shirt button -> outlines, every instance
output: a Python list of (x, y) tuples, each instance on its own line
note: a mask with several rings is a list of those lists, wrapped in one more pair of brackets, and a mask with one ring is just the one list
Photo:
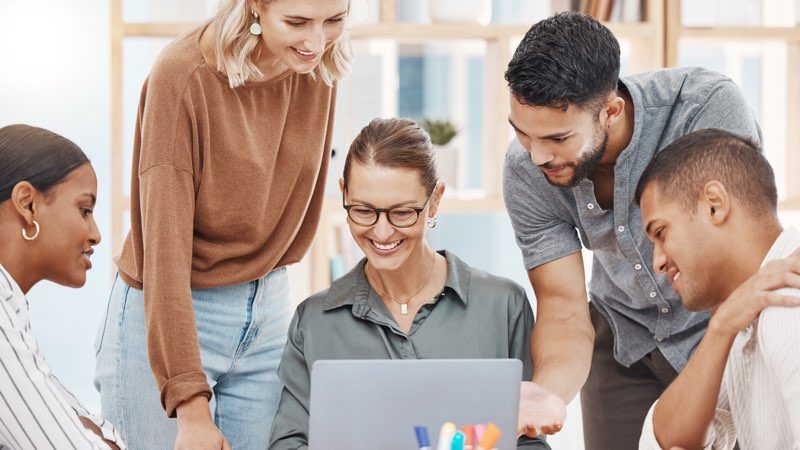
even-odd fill
[(650, 298), (655, 298), (657, 296), (656, 292), (652, 292), (649, 294)]
[(661, 312), (665, 314), (669, 313), (670, 312), (669, 308), (664, 307), (664, 308), (661, 309)]
[(662, 342), (663, 340), (663, 339), (658, 337), (654, 338), (657, 340), (655, 341)]
[(593, 210), (595, 206), (594, 204), (590, 203), (587, 206), (587, 207), (589, 210)]
[(626, 229), (625, 228), (624, 226), (619, 226), (617, 230), (619, 231), (617, 232), (622, 232)]
[(634, 265), (635, 270), (641, 270), (642, 266), (642, 265), (638, 263)]

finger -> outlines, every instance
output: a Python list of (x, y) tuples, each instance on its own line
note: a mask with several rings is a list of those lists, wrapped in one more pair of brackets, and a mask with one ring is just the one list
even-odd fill
[(794, 272), (788, 269), (786, 270), (775, 272), (766, 277), (762, 277), (761, 283), (756, 287), (757, 290), (768, 291), (785, 288), (800, 288), (800, 274)]
[(222, 449), (223, 450), (232, 450), (231, 446), (230, 445), (227, 440), (223, 438)]
[(525, 429), (524, 433), (527, 437), (532, 438), (533, 438), (537, 437), (540, 433), (539, 432), (535, 426), (527, 426)]
[(800, 297), (790, 296), (780, 294), (776, 292), (769, 292), (765, 294), (767, 304), (770, 306), (778, 306), (795, 307), (800, 306)]

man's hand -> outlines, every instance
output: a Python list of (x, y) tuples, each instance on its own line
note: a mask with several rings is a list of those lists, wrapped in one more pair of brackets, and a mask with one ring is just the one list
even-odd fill
[(551, 393), (543, 387), (533, 382), (521, 382), (518, 428), (518, 435), (525, 435), (529, 437), (534, 437), (540, 434), (554, 434), (560, 431), (566, 415), (566, 409), (564, 401), (559, 397)]
[(786, 259), (774, 260), (768, 263), (736, 289), (725, 301), (718, 306), (712, 315), (709, 326), (728, 336), (733, 336), (745, 329), (756, 319), (764, 308), (771, 306), (800, 306), (800, 298), (782, 295), (774, 291), (783, 288), (800, 288), (800, 249)]
[(205, 397), (199, 396), (180, 404), (177, 409), (178, 423), (178, 434), (174, 445), (174, 450), (231, 450), (231, 447), (211, 418), (208, 402)]

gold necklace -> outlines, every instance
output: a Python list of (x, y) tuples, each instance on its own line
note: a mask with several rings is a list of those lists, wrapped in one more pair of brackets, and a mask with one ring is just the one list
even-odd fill
[[(400, 305), (402, 315), (408, 315), (408, 303), (422, 291), (427, 285), (431, 279), (435, 270), (435, 261), (436, 253), (434, 250), (433, 254), (432, 267), (428, 277), (416, 292), (411, 296), (407, 298), (405, 302), (400, 301), (391, 296), (375, 283), (371, 283), (382, 297), (386, 298)], [(365, 267), (365, 274), (367, 274), (368, 279), (374, 277), (368, 273)], [(377, 279), (381, 285), (384, 285), (378, 274)]]

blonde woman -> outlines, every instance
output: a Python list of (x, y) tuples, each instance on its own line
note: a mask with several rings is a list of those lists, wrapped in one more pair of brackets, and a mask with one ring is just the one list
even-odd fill
[(276, 372), (284, 344), (290, 314), (285, 266), (298, 261), (310, 246), (320, 214), (330, 149), (336, 81), (349, 70), (349, 55), (344, 26), (349, 7), (349, 0), (223, 0), (215, 17), (176, 39), (162, 52), (143, 87), (134, 144), (131, 229), (118, 262), (119, 275), (111, 292), (107, 316), (98, 335), (96, 385), (101, 395), (103, 413), (118, 426), (132, 449), (175, 449), (265, 448), (282, 387)]

